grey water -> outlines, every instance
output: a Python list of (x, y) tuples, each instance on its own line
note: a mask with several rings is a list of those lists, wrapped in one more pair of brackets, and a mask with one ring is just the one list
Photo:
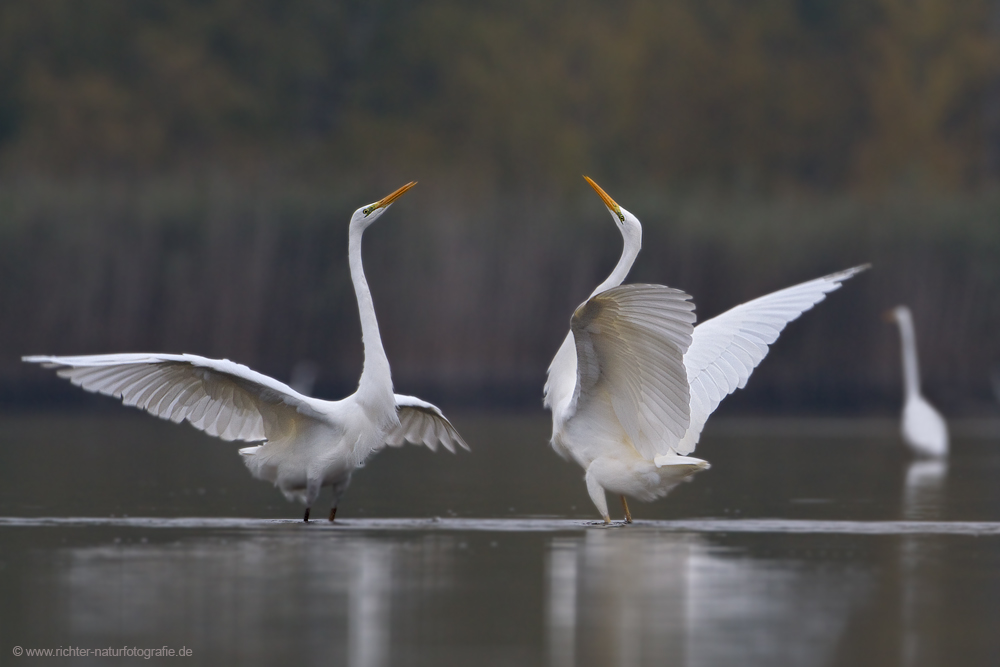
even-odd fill
[[(990, 422), (954, 423), (953, 456), (945, 463), (910, 460), (889, 421), (838, 420), (718, 421), (697, 449), (714, 466), (655, 504), (631, 503), (634, 525), (598, 526), (578, 468), (558, 458), (546, 445), (548, 425), (542, 414), (458, 414), (453, 419), (474, 450), (453, 455), (411, 446), (381, 452), (356, 474), (332, 526), (324, 520), (301, 524), (301, 509), (246, 473), (233, 444), (211, 439), (190, 428), (121, 410), (0, 416), (0, 664), (106, 664), (114, 658), (93, 655), (93, 649), (185, 649), (190, 656), (147, 660), (174, 664), (499, 665), (1000, 665), (1000, 431)], [(27, 649), (72, 649), (74, 657), (28, 658)]]

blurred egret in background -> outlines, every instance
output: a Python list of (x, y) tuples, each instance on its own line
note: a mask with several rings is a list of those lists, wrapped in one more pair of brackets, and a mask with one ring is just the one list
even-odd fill
[(185, 420), (209, 434), (226, 440), (265, 441), (260, 445), (239, 450), (254, 477), (272, 482), (290, 499), (305, 503), (304, 522), (309, 520), (310, 509), (324, 486), (332, 486), (333, 500), (329, 519), (333, 522), (340, 498), (348, 486), (353, 472), (371, 455), (387, 445), (422, 444), (435, 451), (439, 443), (453, 453), (456, 446), (469, 447), (437, 407), (414, 397), (394, 394), (389, 363), (382, 344), (372, 298), (363, 270), (361, 248), (362, 233), (415, 183), (411, 182), (379, 201), (354, 211), (349, 227), (349, 265), (360, 314), (364, 352), (364, 364), (357, 392), (337, 402), (307, 397), (287, 385), (228, 360), (215, 360), (187, 354), (116, 354), (66, 357), (29, 355), (22, 360), (58, 369), (57, 373), (83, 389), (121, 398), (124, 403), (178, 423)]
[(898, 323), (901, 342), (901, 351), (904, 387), (904, 404), (902, 416), (901, 430), (904, 441), (918, 456), (929, 457), (942, 457), (947, 455), (949, 447), (949, 436), (946, 422), (937, 410), (922, 396), (920, 388), (919, 366), (913, 321), (911, 312), (907, 306), (901, 305), (886, 312), (885, 317), (888, 321)]
[(296, 362), (293, 366), (288, 384), (292, 388), (299, 393), (307, 396), (312, 394), (317, 379), (319, 375), (319, 365), (309, 359), (304, 359)]
[(624, 240), (622, 256), (610, 275), (572, 315), (570, 331), (549, 366), (543, 404), (553, 412), (552, 447), (565, 458), (574, 460), (586, 470), (585, 479), (590, 496), (606, 523), (610, 522), (605, 494), (606, 490), (620, 495), (627, 523), (632, 522), (625, 495), (648, 501), (663, 496), (694, 473), (710, 467), (706, 461), (686, 455), (694, 450), (707, 419), (725, 396), (742, 387), (787, 324), (840, 287), (841, 283), (868, 267), (859, 266), (775, 292), (736, 307), (695, 327), (694, 305), (687, 294), (666, 286), (637, 284), (621, 286), (641, 248), (642, 227), (637, 217), (621, 207), (591, 179), (584, 177), (606, 204)]

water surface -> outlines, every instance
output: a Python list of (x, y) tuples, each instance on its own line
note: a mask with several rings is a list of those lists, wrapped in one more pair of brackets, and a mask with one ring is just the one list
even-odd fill
[[(579, 471), (546, 448), (547, 422), (533, 415), (459, 415), (455, 420), (475, 451), (454, 456), (413, 447), (382, 452), (357, 474), (334, 524), (297, 521), (301, 509), (246, 473), (234, 447), (180, 426), (124, 414), (4, 416), (0, 426), (0, 664), (18, 664), (12, 648), (187, 646), (194, 653), (181, 664), (504, 665), (1000, 665), (1000, 442), (989, 428), (964, 430), (947, 465), (909, 461), (887, 425), (842, 422), (722, 423), (697, 451), (714, 466), (656, 504), (633, 503), (634, 525), (598, 526)], [(106, 664), (111, 658), (74, 658), (72, 664)]]

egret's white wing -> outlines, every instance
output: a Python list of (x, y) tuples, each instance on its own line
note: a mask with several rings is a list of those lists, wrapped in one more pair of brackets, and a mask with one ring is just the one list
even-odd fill
[(706, 421), (722, 400), (738, 388), (745, 386), (752, 372), (768, 353), (768, 346), (774, 342), (786, 325), (824, 299), (826, 294), (839, 288), (842, 282), (867, 269), (869, 265), (863, 265), (829, 275), (774, 292), (737, 306), (695, 327), (692, 342), (684, 358), (691, 398), (690, 427), (676, 450), (680, 455), (687, 454), (694, 450)]
[(407, 442), (418, 445), (423, 444), (435, 452), (439, 444), (454, 454), (456, 445), (468, 450), (468, 446), (455, 428), (435, 405), (411, 396), (394, 394), (400, 424), (387, 436), (386, 444), (393, 447), (399, 447)]
[(675, 448), (687, 429), (689, 422), (689, 393), (683, 357), (690, 344), (695, 317), (689, 295), (665, 286), (633, 284), (613, 288), (592, 297), (579, 307), (572, 317), (571, 329), (575, 342), (577, 362), (577, 381), (574, 396), (567, 412), (567, 418), (581, 414), (593, 400), (609, 402), (617, 419), (640, 454), (650, 460)]
[(287, 434), (294, 420), (300, 416), (318, 417), (308, 399), (284, 384), (229, 360), (215, 360), (193, 355), (131, 353), (66, 357), (52, 356), (27, 356), (22, 360), (58, 369), (57, 374), (85, 390), (121, 398), (124, 404), (141, 408), (156, 416), (176, 422), (187, 421), (210, 435), (227, 440), (261, 441)]

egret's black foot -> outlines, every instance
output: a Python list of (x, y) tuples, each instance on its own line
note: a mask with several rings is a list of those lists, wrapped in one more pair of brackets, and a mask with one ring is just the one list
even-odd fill
[(330, 512), (329, 519), (330, 523), (334, 522), (337, 509), (336, 507), (332, 507)]
[(303, 521), (305, 523), (309, 523), (310, 509), (308, 506), (305, 510)]

